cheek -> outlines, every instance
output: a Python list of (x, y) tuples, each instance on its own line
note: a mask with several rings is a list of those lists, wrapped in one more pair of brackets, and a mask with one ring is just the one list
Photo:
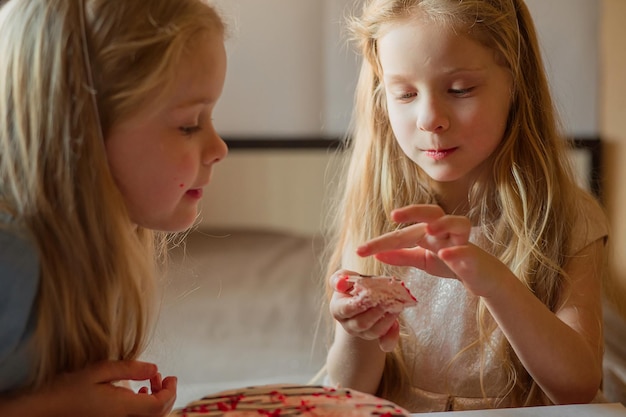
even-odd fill
[(388, 112), (388, 116), (391, 127), (398, 140), (402, 140), (403, 137), (415, 130), (416, 122), (415, 118), (412, 115), (407, 109), (400, 109), (392, 106)]
[(198, 162), (193, 156), (188, 154), (180, 157), (176, 161), (171, 163), (172, 176), (171, 177), (174, 186), (179, 189), (183, 189), (192, 186), (197, 172)]
[(485, 103), (474, 103), (474, 104), (461, 108), (456, 114), (457, 123), (465, 127), (466, 130), (473, 131), (477, 133), (486, 134), (488, 131), (491, 135), (496, 125), (500, 126), (500, 116), (501, 110)]
[(485, 119), (482, 120), (483, 124), (487, 126), (492, 134), (499, 137), (503, 136), (507, 126), (510, 106), (509, 108), (508, 103), (501, 103), (487, 110), (486, 114), (491, 115), (491, 117), (485, 120)]

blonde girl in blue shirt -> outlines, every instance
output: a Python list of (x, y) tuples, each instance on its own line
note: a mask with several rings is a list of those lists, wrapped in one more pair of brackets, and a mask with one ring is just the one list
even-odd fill
[[(224, 24), (214, 9), (202, 0), (8, 0), (0, 8), (0, 174), (0, 416), (167, 416), (176, 398), (176, 377), (162, 378), (156, 365), (137, 361), (147, 342), (155, 314), (155, 278), (165, 256), (168, 233), (186, 230), (195, 222), (203, 188), (209, 183), (213, 166), (227, 154), (226, 145), (214, 130), (211, 115), (222, 90), (225, 76)], [(150, 387), (134, 392), (116, 382), (145, 379)]]

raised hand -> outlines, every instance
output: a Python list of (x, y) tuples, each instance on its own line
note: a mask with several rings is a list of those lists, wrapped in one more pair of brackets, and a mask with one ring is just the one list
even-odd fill
[(471, 223), (466, 216), (448, 215), (437, 205), (411, 205), (393, 211), (391, 215), (394, 222), (410, 224), (403, 228), (377, 237), (357, 247), (358, 256), (372, 256), (384, 263), (399, 266), (412, 266), (438, 277), (459, 279), (469, 291), (476, 295), (489, 296), (497, 292), (498, 278), (505, 274), (512, 274), (509, 269), (495, 257), (469, 242)]

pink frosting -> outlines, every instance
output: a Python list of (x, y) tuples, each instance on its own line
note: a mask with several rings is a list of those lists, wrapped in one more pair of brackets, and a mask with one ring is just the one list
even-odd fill
[(295, 416), (318, 417), (408, 417), (410, 413), (393, 403), (371, 395), (352, 390), (310, 385), (281, 384), (258, 386), (226, 391), (205, 397), (188, 405), (184, 409), (175, 411), (172, 416), (194, 417), (201, 416), (226, 417), (250, 417), (254, 416), (279, 417)]
[(346, 275), (345, 279), (353, 283), (353, 287), (350, 293), (352, 296), (352, 302), (365, 308), (371, 308), (379, 306), (386, 312), (395, 314), (399, 313), (406, 308), (417, 304), (417, 300), (411, 293), (402, 280), (395, 277), (387, 277), (377, 276), (377, 277), (357, 275)]

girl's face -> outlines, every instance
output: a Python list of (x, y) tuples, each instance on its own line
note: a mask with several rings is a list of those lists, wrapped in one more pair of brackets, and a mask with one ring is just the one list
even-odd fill
[(505, 130), (511, 99), (512, 79), (507, 68), (497, 63), (495, 52), (467, 36), (423, 19), (414, 18), (389, 25), (378, 43), (380, 64), (382, 68), (384, 85), (390, 122), (397, 141), (406, 155), (423, 169), (434, 181), (434, 185), (442, 190), (457, 186), (461, 193), (466, 193), (468, 185), (483, 163), (494, 151), (502, 139)]
[(212, 112), (224, 86), (226, 67), (226, 57), (223, 39), (219, 34), (197, 39), (181, 64), (171, 93), (162, 101), (151, 103), (134, 114), (113, 126), (106, 140), (106, 150), (111, 171), (124, 198), (133, 222), (143, 227), (164, 231), (181, 231), (191, 226), (197, 217), (199, 204), (204, 187), (209, 183), (213, 166), (227, 155), (227, 146), (215, 131), (212, 121)]

